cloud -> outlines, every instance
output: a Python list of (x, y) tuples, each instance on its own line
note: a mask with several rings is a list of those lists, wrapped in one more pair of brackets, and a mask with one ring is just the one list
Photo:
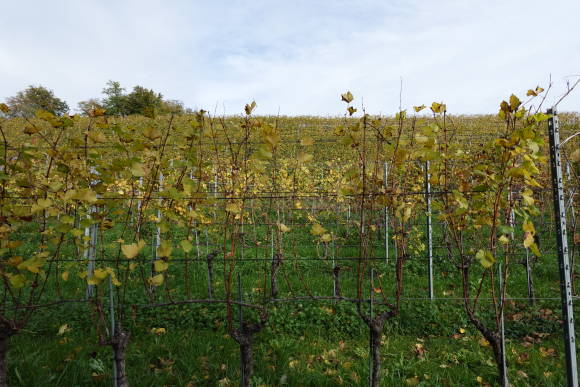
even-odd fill
[[(31, 84), (43, 84), (74, 106), (80, 100), (98, 96), (108, 79), (118, 80), (128, 89), (138, 84), (160, 91), (168, 98), (183, 100), (187, 106), (203, 108), (229, 114), (239, 113), (245, 103), (256, 99), (260, 114), (302, 114), (337, 115), (344, 111), (338, 95), (349, 88), (370, 113), (393, 113), (399, 106), (399, 79), (403, 79), (403, 107), (444, 100), (453, 113), (487, 113), (497, 111), (498, 103), (513, 92), (521, 94), (538, 83), (546, 87), (550, 73), (555, 83), (554, 90), (560, 92), (565, 88), (566, 76), (580, 73), (579, 35), (575, 28), (580, 2), (555, 0), (548, 5), (542, 1), (501, 1), (471, 2), (448, 0), (434, 2), (408, 1), (302, 1), (284, 2), (256, 1), (248, 3), (237, 1), (194, 2), (184, 1), (68, 1), (40, 2), (24, 0), (5, 4), (0, 19), (0, 90), (4, 99)], [(580, 93), (575, 93), (562, 103), (561, 110), (579, 110)]]

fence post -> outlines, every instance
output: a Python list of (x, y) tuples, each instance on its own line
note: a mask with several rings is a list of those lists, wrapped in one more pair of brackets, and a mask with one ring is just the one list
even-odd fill
[(338, 274), (336, 262), (336, 243), (334, 237), (332, 240), (332, 262), (333, 284), (333, 295), (334, 301), (332, 302), (336, 303), (337, 302), (336, 298), (338, 297)]
[[(96, 258), (96, 251), (97, 241), (98, 225), (92, 222), (92, 215), (97, 212), (97, 206), (92, 205), (89, 210), (89, 216), (91, 219), (91, 223), (89, 227), (85, 228), (85, 237), (88, 237), (89, 243), (88, 247), (85, 251), (85, 257), (88, 261), (87, 274), (87, 278), (91, 279), (94, 274)], [(87, 299), (93, 297), (95, 290), (95, 285), (88, 284), (86, 294)], [(95, 167), (91, 165), (90, 172), (98, 177), (99, 173)], [(99, 180), (95, 179), (91, 181), (91, 188), (99, 183)]]
[(425, 165), (425, 199), (426, 205), (427, 247), (428, 269), (428, 275), (429, 297), (432, 301), (434, 298), (434, 292), (433, 269), (433, 238), (432, 233), (433, 229), (432, 224), (431, 203), (431, 199), (430, 168), (430, 162), (426, 160)]
[[(112, 280), (111, 276), (109, 276), (109, 288), (110, 310), (111, 333), (110, 337), (114, 339), (116, 326), (115, 318), (114, 295)], [(118, 383), (117, 372), (117, 365), (115, 356), (115, 352), (113, 349), (112, 375), (113, 379), (113, 387), (117, 387)]]
[(501, 357), (502, 369), (503, 371), (501, 376), (502, 380), (502, 386), (509, 386), (508, 372), (507, 367), (506, 357), (505, 340), (504, 311), (503, 286), (503, 275), (501, 262), (498, 266), (499, 292), (500, 310), (500, 333)]
[(550, 146), (550, 157), (552, 185), (558, 254), (562, 308), (562, 315), (564, 334), (564, 340), (566, 356), (567, 384), (569, 386), (578, 387), (578, 379), (575, 334), (574, 327), (573, 300), (571, 280), (571, 271), (568, 253), (568, 246), (566, 224), (566, 217), (564, 201), (562, 170), (560, 154), (560, 141), (559, 124), (556, 110), (553, 107), (546, 112), (551, 116), (548, 121), (548, 126)]
[(369, 320), (372, 322), (369, 325), (369, 331), (370, 329), (369, 336), (369, 387), (373, 387), (373, 350), (372, 335), (373, 335), (372, 331), (373, 309), (373, 295), (374, 269), (371, 268), (370, 274), (369, 291)]
[(527, 283), (528, 291), (528, 300), (531, 307), (535, 304), (535, 295), (533, 283), (532, 270), (529, 253), (529, 249), (525, 248), (526, 254), (526, 264), (525, 262), (526, 268)]
[[(152, 277), (155, 276), (155, 263), (158, 259), (157, 255), (157, 251), (161, 244), (161, 231), (159, 225), (161, 221), (162, 214), (160, 207), (157, 210), (157, 224), (156, 228), (155, 241), (152, 245), (151, 275)], [(158, 178), (159, 184), (157, 192), (159, 206), (161, 206), (162, 202), (160, 195), (162, 189), (164, 176), (161, 171)], [(151, 285), (150, 288), (151, 293), (155, 293), (155, 286)]]
[[(238, 310), (239, 326), (240, 332), (244, 332), (242, 303), (243, 299), (241, 276), (239, 270), (237, 274), (238, 286), (238, 299), (239, 303), (238, 306)], [(240, 355), (240, 385), (243, 387), (245, 378), (245, 370), (242, 353)]]
[[(90, 226), (85, 228), (85, 235), (88, 239), (88, 245), (85, 251), (85, 257), (88, 261), (87, 276), (89, 279), (93, 277), (95, 268), (96, 252), (97, 239), (98, 225), (91, 223)], [(87, 286), (86, 298), (91, 298), (94, 294), (95, 289), (95, 285), (89, 284)], [(96, 212), (96, 207), (91, 205), (90, 209), (90, 213), (89, 217), (92, 218), (92, 214)]]
[[(389, 254), (389, 236), (388, 213), (388, 208), (386, 205), (384, 208), (384, 212), (385, 234), (385, 262), (388, 266)], [(388, 178), (388, 162), (384, 162), (384, 182), (385, 192), (388, 186), (387, 182)]]

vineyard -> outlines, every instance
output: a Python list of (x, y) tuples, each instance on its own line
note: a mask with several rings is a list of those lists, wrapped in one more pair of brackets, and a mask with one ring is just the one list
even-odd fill
[[(572, 298), (576, 297), (575, 280), (580, 234), (578, 227), (580, 155), (578, 114), (550, 114), (530, 107), (544, 91), (536, 87), (523, 101), (514, 95), (502, 102), (496, 116), (454, 116), (442, 102), (399, 112), (393, 117), (373, 116), (357, 106), (350, 91), (341, 96), (346, 112), (339, 118), (257, 116), (252, 102), (239, 117), (219, 117), (203, 110), (181, 115), (111, 117), (94, 108), (87, 116), (57, 116), (39, 110), (34, 118), (0, 119), (0, 268), (2, 299), (0, 306), (0, 385), (120, 385), (366, 386), (513, 385), (564, 385), (568, 377), (567, 355), (566, 326), (573, 328), (574, 316), (562, 315), (558, 251), (567, 240)], [(547, 123), (558, 125), (561, 141), (570, 138), (560, 149), (565, 216), (564, 243), (558, 239), (561, 218), (556, 217)]]

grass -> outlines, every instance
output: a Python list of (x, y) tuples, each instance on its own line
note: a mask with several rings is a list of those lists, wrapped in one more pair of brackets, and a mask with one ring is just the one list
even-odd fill
[[(312, 305), (302, 304), (279, 307), (273, 310), (268, 328), (255, 339), (255, 385), (329, 386), (340, 385), (366, 385), (368, 374), (368, 342), (366, 330), (350, 306), (317, 303)], [(129, 324), (133, 335), (127, 356), (128, 375), (134, 386), (227, 385), (235, 385), (239, 377), (238, 346), (223, 331), (223, 309), (200, 306), (179, 306), (141, 314)], [(387, 386), (418, 382), (421, 386), (456, 385), (479, 385), (478, 376), (482, 382), (494, 383), (496, 371), (489, 348), (482, 344), (481, 336), (466, 323), (457, 305), (420, 303), (406, 306), (397, 320), (387, 326), (383, 338), (383, 383)], [(50, 319), (13, 338), (9, 365), (13, 385), (32, 386), (76, 385), (99, 386), (110, 385), (111, 350), (96, 344), (94, 329), (87, 319), (81, 319), (84, 307), (53, 310)], [(562, 385), (565, 381), (558, 323), (542, 318), (534, 310), (524, 308), (523, 316), (519, 321), (508, 322), (508, 359), (510, 366), (510, 377), (514, 385)], [(59, 323), (69, 323), (70, 331), (58, 336)], [(165, 335), (149, 332), (152, 327), (166, 327)]]
[[(427, 296), (427, 268), (423, 253), (419, 252), (407, 263), (405, 297), (419, 299), (404, 301), (400, 315), (387, 323), (384, 331), (382, 351), (383, 367), (383, 385), (458, 386), (497, 384), (496, 370), (490, 349), (466, 319), (461, 302), (460, 280), (452, 263), (443, 258), (435, 261), (435, 293), (440, 298), (432, 302), (422, 299)], [(255, 337), (255, 365), (253, 381), (254, 386), (333, 386), (338, 385), (363, 386), (368, 384), (368, 329), (358, 316), (354, 304), (302, 301), (270, 304), (268, 326)], [(128, 307), (125, 325), (132, 335), (127, 356), (129, 382), (136, 386), (237, 385), (239, 377), (239, 347), (225, 332), (225, 308), (221, 305), (187, 304), (160, 308)], [(103, 386), (111, 384), (111, 350), (97, 343), (94, 315), (86, 304), (67, 304), (47, 309), (40, 309), (26, 329), (11, 339), (9, 370), (12, 384), (16, 386)], [(512, 385), (564, 385), (565, 376), (562, 332), (558, 322), (559, 284), (551, 230), (545, 229), (541, 233), (545, 252), (534, 268), (537, 302), (534, 307), (527, 305), (525, 268), (515, 263), (511, 267), (509, 296), (517, 298), (506, 306), (507, 355)], [(332, 295), (331, 259), (324, 257), (324, 247), (314, 245), (306, 227), (286, 242), (286, 250), (291, 257), (320, 257), (311, 261), (289, 261), (285, 263), (279, 277), (281, 297), (312, 294)], [(127, 304), (139, 305), (184, 298), (183, 262), (175, 261), (170, 267), (166, 289), (158, 292), (153, 299), (147, 299), (137, 269), (128, 279)], [(270, 262), (239, 261), (237, 269), (242, 275), (245, 301), (259, 301), (268, 287), (264, 273)], [(205, 263), (191, 262), (191, 286), (193, 298), (205, 298), (207, 282)], [(263, 247), (249, 246), (245, 251), (246, 257), (267, 257), (269, 253), (269, 234), (267, 230), (257, 228), (254, 235)], [(393, 259), (387, 265), (381, 260), (373, 263), (386, 295), (392, 294)], [(61, 292), (69, 298), (83, 298), (85, 281), (72, 274), (67, 282), (60, 282)], [(353, 297), (356, 283), (354, 263), (347, 261), (339, 261), (343, 265), (342, 286), (345, 295)], [(119, 233), (111, 230), (105, 235), (103, 256), (114, 256)], [(342, 225), (336, 225), (332, 230), (342, 243), (356, 245), (356, 236)], [(223, 265), (217, 260), (215, 266), (216, 299), (223, 297)], [(26, 243), (21, 247), (23, 254), (34, 249), (38, 237), (22, 235)], [(164, 236), (176, 243), (184, 238), (183, 230), (175, 228)], [(337, 250), (337, 257), (356, 257), (357, 246)], [(373, 255), (384, 256), (383, 243), (377, 236)], [(84, 270), (85, 263), (74, 262), (59, 270)], [(56, 287), (49, 287), (44, 297), (48, 300), (56, 298)], [(485, 319), (491, 318), (489, 301), (482, 300)], [(436, 227), (434, 237), (437, 245), (442, 238), (441, 230)], [(65, 246), (65, 255), (74, 255), (74, 246)], [(61, 335), (57, 333), (64, 323), (71, 329)], [(164, 328), (166, 333), (154, 334), (151, 328)], [(99, 286), (100, 295), (106, 298), (106, 286)], [(175, 251), (175, 258), (183, 258), (183, 252)], [(252, 312), (246, 311), (246, 318), (252, 318)]]

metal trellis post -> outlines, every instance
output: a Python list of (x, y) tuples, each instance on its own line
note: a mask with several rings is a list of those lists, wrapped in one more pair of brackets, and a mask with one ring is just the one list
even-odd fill
[[(241, 276), (240, 272), (237, 273), (238, 287), (238, 299), (239, 303), (238, 307), (239, 329), (242, 334), (244, 330), (243, 321), (243, 312), (242, 308), (243, 298), (242, 287)], [(241, 378), (240, 380), (240, 384), (242, 387), (245, 379), (245, 369), (243, 361), (243, 358), (240, 353), (240, 374)]]
[[(384, 211), (385, 234), (385, 263), (388, 264), (389, 256), (389, 236), (388, 213), (388, 208), (389, 207), (385, 206)], [(387, 189), (388, 185), (387, 186), (388, 174), (388, 162), (384, 162), (384, 184), (385, 190)]]
[(429, 161), (425, 161), (425, 199), (426, 205), (427, 247), (428, 269), (428, 275), (429, 297), (432, 301), (434, 299), (433, 266), (433, 237), (432, 233), (433, 229), (432, 225), (431, 202), (431, 192), (430, 175), (429, 168), (430, 170), (430, 165)]
[(559, 124), (556, 109), (550, 108), (547, 113), (553, 116), (548, 119), (548, 126), (550, 146), (550, 155), (552, 186), (553, 193), (555, 222), (558, 251), (562, 312), (566, 358), (567, 384), (569, 386), (578, 387), (578, 379), (574, 323), (573, 306), (573, 301), (571, 278), (571, 270), (568, 252), (568, 246), (566, 224), (566, 219), (561, 161), (560, 154), (560, 141)]
[[(115, 316), (114, 297), (114, 293), (112, 281), (112, 277), (109, 275), (109, 287), (110, 309), (111, 335), (112, 339), (115, 335), (116, 327)], [(113, 381), (113, 387), (117, 387), (118, 383), (118, 373), (115, 355), (115, 351), (113, 351), (112, 373)]]
[(503, 275), (501, 262), (498, 266), (499, 292), (500, 308), (500, 331), (501, 359), (503, 372), (501, 376), (502, 380), (502, 386), (509, 386), (509, 381), (508, 377), (506, 357), (505, 336), (505, 328), (504, 311), (503, 286), (504, 288), (503, 279)]
[(370, 274), (369, 291), (369, 320), (372, 322), (369, 326), (370, 333), (369, 331), (369, 386), (373, 387), (373, 360), (372, 356), (373, 344), (372, 336), (373, 334), (371, 324), (372, 326), (373, 312), (373, 291), (374, 273), (374, 269), (371, 268)]

